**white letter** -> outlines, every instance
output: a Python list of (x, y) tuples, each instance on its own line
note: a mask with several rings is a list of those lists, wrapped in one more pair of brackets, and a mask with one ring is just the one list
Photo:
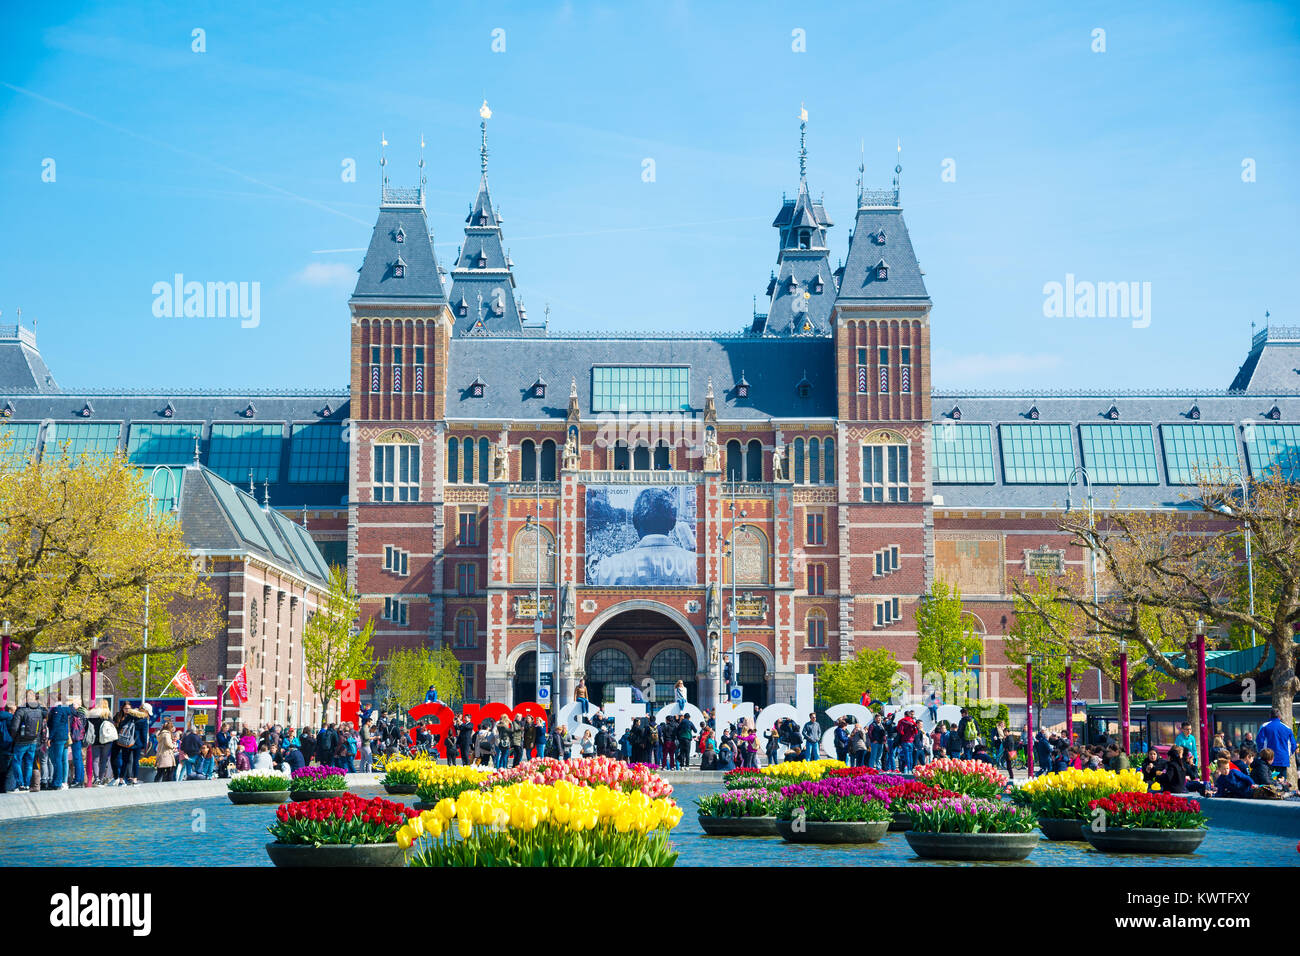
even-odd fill
[(654, 159), (650, 158), (646, 158), (641, 162), (642, 169), (641, 178), (643, 182), (656, 182), (656, 164)]
[(56, 163), (53, 158), (47, 157), (42, 160), (42, 173), (41, 178), (43, 182), (52, 183), (56, 181)]
[(160, 281), (153, 284), (151, 291), (155, 297), (152, 308), (153, 315), (158, 318), (167, 317), (172, 317), (173, 313), (172, 294), (172, 287), (170, 283)]
[(806, 52), (806, 31), (802, 28), (794, 28), (791, 33), (792, 41), (791, 47), (792, 52), (799, 53)]
[(202, 53), (206, 52), (206, 31), (202, 28), (195, 28), (192, 32), (192, 51), (198, 53)]
[(1136, 329), (1147, 328), (1151, 323), (1151, 283), (1149, 281), (1141, 283), (1141, 293), (1139, 297), (1137, 281), (1133, 283), (1133, 289), (1131, 298), (1133, 310), (1133, 318), (1132, 327)]
[[(240, 314), (243, 319), (240, 327), (247, 328), (257, 328), (260, 323), (260, 282), (254, 280), (252, 283), (240, 283)], [(246, 288), (251, 292), (251, 309), (243, 294)]]
[(1256, 161), (1252, 158), (1244, 158), (1241, 163), (1242, 167), (1241, 179), (1243, 183), (1254, 183), (1256, 180)]
[(1063, 317), (1063, 291), (1061, 283), (1053, 281), (1044, 284), (1042, 292), (1046, 297), (1043, 304), (1043, 315), (1048, 318)]
[(941, 182), (956, 182), (956, 164), (954, 158), (945, 158), (942, 162)]
[(1106, 52), (1106, 31), (1102, 28), (1095, 28), (1091, 34), (1093, 41), (1091, 47), (1092, 51), (1096, 53), (1102, 53)]
[(356, 183), (356, 161), (352, 158), (346, 158), (342, 160), (341, 181), (347, 183)]
[(502, 53), (506, 52), (506, 33), (505, 29), (498, 27), (491, 30), (491, 50), (495, 53)]

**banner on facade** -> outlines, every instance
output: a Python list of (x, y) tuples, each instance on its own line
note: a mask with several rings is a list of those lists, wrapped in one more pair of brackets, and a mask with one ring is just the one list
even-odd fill
[(696, 502), (694, 486), (589, 485), (586, 490), (585, 545), (587, 566), (586, 583), (596, 586), (640, 586), (653, 587), (693, 585), (697, 580), (696, 527)]

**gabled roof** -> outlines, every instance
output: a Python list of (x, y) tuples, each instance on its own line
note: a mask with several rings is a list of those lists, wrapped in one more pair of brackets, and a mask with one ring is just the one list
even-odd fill
[[(433, 305), (445, 305), (447, 300), (428, 227), (425, 211), (421, 205), (404, 202), (383, 202), (381, 206), (369, 246), (359, 272), (359, 279), (352, 297), (352, 302), (386, 300), (409, 302), (416, 301)], [(394, 267), (400, 258), (405, 267), (401, 276), (394, 275)]]
[(199, 464), (185, 467), (181, 476), (179, 512), (182, 534), (187, 546), (197, 551), (245, 552), (287, 568), (317, 586), (325, 586), (328, 580), (328, 566), (306, 530), (274, 510), (265, 508), (247, 493)]

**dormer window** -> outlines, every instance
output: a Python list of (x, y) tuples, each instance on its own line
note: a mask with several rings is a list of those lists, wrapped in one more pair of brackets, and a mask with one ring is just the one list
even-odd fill
[(1030, 420), (1035, 421), (1039, 420), (1040, 416), (1040, 412), (1035, 405), (1030, 408), (1027, 414), (1027, 416)]
[(886, 242), (886, 236), (885, 232), (882, 228), (876, 234), (875, 238), (876, 244), (880, 245), (884, 245)]
[(545, 398), (546, 382), (539, 376), (530, 388), (532, 398)]
[(806, 376), (806, 370), (803, 377), (797, 385), (796, 388), (797, 395), (801, 398), (806, 398), (810, 397), (812, 386)]
[(249, 402), (245, 408), (241, 413), (242, 416), (246, 418), (253, 418), (257, 412), (253, 403)]
[(1268, 418), (1275, 421), (1281, 419), (1281, 411), (1276, 402), (1266, 414)]
[(93, 408), (89, 402), (85, 402), (79, 413), (80, 417), (87, 418), (93, 416)]
[(161, 412), (162, 417), (169, 418), (174, 417), (175, 412), (174, 405), (169, 401)]
[(7, 418), (12, 417), (15, 411), (15, 407), (11, 401), (7, 401), (2, 409), (0, 409), (0, 416)]
[(468, 315), (468, 304), (462, 295), (462, 298), (457, 305), (457, 314), (463, 317)]
[(885, 261), (882, 259), (874, 266), (874, 273), (877, 280), (883, 281), (888, 279), (888, 271), (889, 267)]
[(478, 398), (484, 397), (486, 384), (481, 378), (476, 376), (469, 389), (471, 397)]
[(1188, 417), (1192, 420), (1199, 420), (1201, 417), (1201, 413), (1198, 405), (1194, 404), (1188, 412)]
[(484, 250), (480, 249), (477, 259), (477, 264), (478, 268), (486, 268), (487, 264), (487, 258)]
[(488, 226), (488, 217), (485, 211), (481, 211), (479, 216), (478, 223), (479, 226)]
[(793, 292), (800, 287), (798, 281), (792, 274), (788, 280), (787, 287), (788, 285), (788, 291)]
[(750, 385), (745, 378), (742, 370), (742, 375), (736, 386), (736, 395), (738, 399), (747, 399), (749, 396)]
[(331, 405), (328, 402), (321, 410), (319, 414), (323, 418), (328, 418), (332, 416), (333, 412)]
[(962, 418), (962, 412), (959, 406), (954, 406), (949, 414), (950, 418), (956, 421), (960, 421)]
[(406, 265), (405, 261), (399, 256), (393, 266), (393, 274), (395, 278), (399, 278), (404, 277), (405, 273)]
[(401, 226), (399, 226), (394, 234), (394, 238), (397, 243), (404, 243), (405, 237), (405, 233)]
[(812, 292), (820, 294), (823, 291), (824, 285), (823, 281), (819, 275), (813, 279), (811, 289), (812, 287)]
[(1107, 418), (1113, 421), (1119, 420), (1120, 416), (1119, 410), (1115, 404), (1112, 404), (1105, 414)]
[(806, 229), (801, 229), (799, 235), (799, 249), (810, 249), (810, 231)]

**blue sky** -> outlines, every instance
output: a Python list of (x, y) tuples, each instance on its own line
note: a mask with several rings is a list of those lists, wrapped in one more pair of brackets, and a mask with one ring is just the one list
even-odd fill
[[(379, 133), (386, 132), (393, 185), (414, 185), (420, 133), (427, 141), (429, 215), (443, 265), (450, 267), (478, 179), (478, 105), (490, 101), (490, 177), (530, 320), (549, 304), (556, 329), (742, 329), (773, 265), (780, 194), (797, 188), (798, 107), (809, 109), (809, 184), (833, 217), (832, 259), (843, 257), (853, 217), (860, 144), (864, 144), (868, 184), (887, 185), (901, 138), (904, 211), (932, 298), (936, 387), (1226, 387), (1248, 347), (1251, 321), (1300, 325), (1300, 11), (1284, 3), (1133, 3), (563, 4), (379, 4), (152, 3), (10, 6), (0, 46), (0, 323), (37, 319), (41, 349), (63, 387), (346, 385), (349, 294), (376, 216)], [(237, 320), (154, 318), (152, 286), (180, 272), (189, 280), (260, 282), (261, 326), (245, 330)], [(1070, 273), (1081, 280), (1151, 282), (1151, 325), (1138, 329), (1127, 319), (1044, 318), (1044, 285)], [(191, 51), (193, 29), (205, 30), (206, 52)], [(342, 163), (356, 160), (356, 183), (342, 182)], [(655, 159), (655, 182), (642, 182), (643, 159)], [(1255, 160), (1256, 182), (1241, 181), (1245, 158)], [(806, 52), (792, 51), (794, 29), (806, 31)], [(1093, 52), (1093, 29), (1105, 29), (1105, 52)], [(505, 30), (505, 53), (491, 50), (495, 28)], [(940, 180), (946, 159), (955, 161), (956, 181)], [(42, 182), (44, 160), (54, 159), (54, 182)]]

